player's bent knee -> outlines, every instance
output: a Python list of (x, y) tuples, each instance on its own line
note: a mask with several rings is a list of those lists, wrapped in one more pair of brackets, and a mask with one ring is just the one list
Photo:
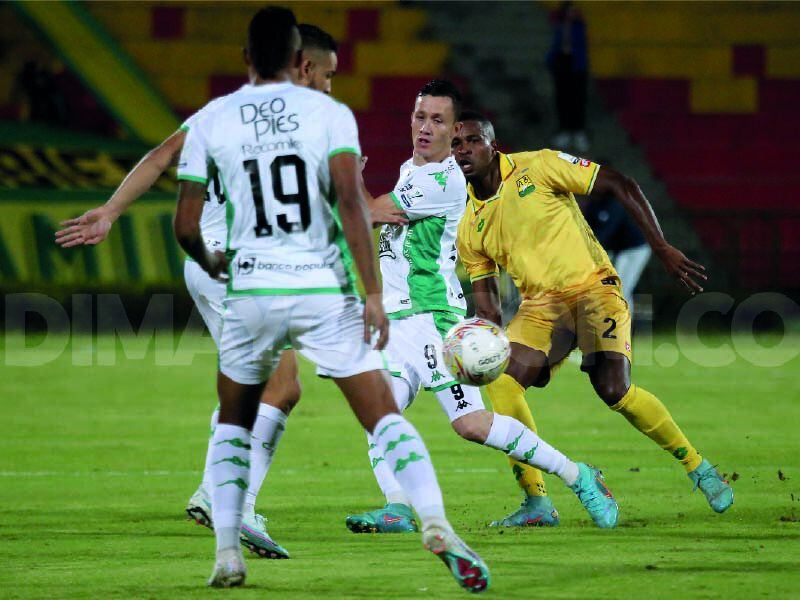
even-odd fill
[(609, 406), (612, 406), (618, 403), (624, 397), (628, 390), (629, 385), (624, 381), (609, 380), (611, 381), (594, 381), (593, 386), (596, 392), (603, 402)]
[(484, 410), (474, 412), (454, 420), (451, 424), (455, 432), (461, 437), (469, 441), (480, 443), (484, 443), (488, 435), (491, 424), (491, 413)]
[(288, 384), (284, 392), (284, 398), (283, 402), (286, 408), (285, 412), (290, 412), (299, 402), (302, 392), (301, 384), (299, 379), (295, 379)]

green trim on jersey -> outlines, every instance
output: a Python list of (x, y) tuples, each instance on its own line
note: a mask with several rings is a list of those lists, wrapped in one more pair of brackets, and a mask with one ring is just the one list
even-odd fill
[(446, 226), (446, 217), (431, 216), (409, 223), (403, 244), (402, 252), (409, 265), (407, 280), (411, 308), (391, 313), (389, 318), (398, 318), (418, 313), (435, 311), (458, 312), (463, 309), (451, 306), (448, 300), (448, 290), (446, 282), (440, 271), (438, 260), (441, 254), (441, 242)]
[(387, 359), (385, 351), (381, 350), (379, 353), (381, 357), (383, 366), (383, 370), (385, 370), (389, 372), (391, 376), (401, 378), (403, 377), (401, 372), (397, 371), (392, 371), (389, 366), (388, 359)]
[(328, 156), (329, 159), (339, 154), (345, 153), (349, 153), (357, 155), (360, 155), (360, 151), (355, 148), (351, 147), (341, 147), (330, 152)]
[(591, 193), (593, 189), (594, 184), (597, 177), (600, 169), (600, 165), (598, 164), (597, 163), (594, 172), (588, 185), (586, 193), (587, 195)]
[(342, 288), (255, 288), (240, 290), (235, 290), (229, 287), (227, 294), (228, 297), (255, 296), (267, 296), (284, 295), (288, 296), (303, 295), (341, 295), (347, 292)]
[(461, 321), (461, 320), (452, 313), (440, 311), (433, 311), (431, 314), (433, 318), (435, 326), (443, 340), (450, 329)]
[(345, 271), (347, 279), (347, 283), (343, 287), (343, 292), (351, 294), (356, 294), (356, 277), (354, 269), (354, 259), (351, 253), (344, 234), (339, 211), (338, 199), (336, 195), (335, 188), (331, 184), (330, 196), (329, 200), (336, 228), (333, 238), (333, 242), (339, 247), (342, 261)]
[(451, 387), (459, 382), (453, 379), (448, 383), (442, 384), (438, 386), (434, 387), (425, 387), (424, 390), (432, 392), (438, 392)]
[(225, 255), (228, 260), (228, 280), (226, 285), (229, 293), (232, 289), (233, 269), (235, 252), (232, 252), (230, 246), (232, 229), (235, 213), (235, 209), (223, 177), (220, 173), (219, 179), (223, 188), (226, 200), (225, 205), (226, 234)]
[(190, 181), (200, 183), (206, 185), (209, 179), (196, 176), (184, 174), (180, 174), (177, 176), (177, 180), (182, 181)]
[(389, 313), (387, 313), (387, 317), (391, 320), (396, 320), (406, 318), (417, 314), (431, 312), (436, 312), (451, 313), (455, 315), (466, 316), (466, 310), (448, 305), (442, 306), (435, 306), (425, 310), (411, 309), (406, 309)]

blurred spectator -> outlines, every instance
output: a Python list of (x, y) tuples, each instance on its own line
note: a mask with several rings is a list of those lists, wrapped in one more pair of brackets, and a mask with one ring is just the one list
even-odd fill
[(585, 21), (573, 2), (567, 1), (562, 3), (553, 15), (553, 38), (547, 57), (547, 63), (554, 80), (556, 109), (559, 123), (559, 131), (552, 142), (556, 148), (573, 148), (580, 152), (586, 152), (589, 148), (589, 142), (585, 129), (588, 71), (588, 53)]
[(598, 195), (592, 194), (588, 201), (580, 203), (585, 217), (597, 238), (608, 254), (621, 279), (624, 296), (629, 306), (632, 316), (634, 310), (633, 295), (642, 272), (650, 258), (651, 250), (639, 228), (614, 196), (610, 194)]
[(23, 95), (23, 101), (27, 106), (29, 120), (44, 122), (57, 125), (63, 125), (66, 121), (66, 113), (64, 100), (51, 71), (31, 60), (26, 62), (22, 70), (17, 76), (15, 84), (19, 95)]

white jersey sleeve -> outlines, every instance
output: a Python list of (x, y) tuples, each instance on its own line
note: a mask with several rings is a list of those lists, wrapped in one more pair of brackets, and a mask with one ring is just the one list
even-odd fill
[[(208, 174), (208, 182), (204, 208), (201, 219), (201, 227), (203, 238), (210, 251), (223, 250), (225, 245), (227, 231), (226, 226), (226, 197), (216, 167), (209, 163)], [(203, 117), (216, 109), (225, 97), (213, 100), (192, 115), (180, 126), (180, 130), (187, 134), (200, 122)]]
[(332, 116), (329, 137), (329, 147), (328, 158), (341, 153), (352, 153), (360, 156), (361, 152), (358, 135), (358, 130), (355, 118), (351, 110), (344, 104), (337, 103), (336, 107)]
[(411, 221), (433, 216), (443, 216), (454, 209), (465, 205), (466, 201), (464, 176), (454, 159), (449, 157), (440, 163), (430, 163), (416, 168), (408, 163), (403, 165), (398, 183), (390, 196), (400, 210), (404, 211)]
[(192, 181), (205, 184), (208, 182), (209, 174), (209, 164), (210, 158), (208, 152), (208, 143), (205, 132), (202, 129), (202, 122), (200, 119), (187, 133), (179, 161), (177, 171), (177, 180)]

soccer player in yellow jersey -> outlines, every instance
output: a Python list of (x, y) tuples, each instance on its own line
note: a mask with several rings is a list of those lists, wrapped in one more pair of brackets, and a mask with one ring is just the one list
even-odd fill
[[(631, 383), (631, 319), (616, 271), (581, 214), (573, 195), (612, 191), (636, 221), (667, 270), (693, 293), (703, 291), (698, 281), (706, 279), (704, 267), (692, 261), (665, 240), (653, 210), (635, 180), (590, 161), (552, 150), (504, 154), (498, 151), (491, 122), (477, 113), (464, 113), (462, 128), (453, 141), (452, 151), (468, 182), (468, 206), (457, 231), (458, 252), (472, 283), (477, 316), (501, 323), (498, 287), (499, 267), (507, 271), (522, 294), (520, 310), (506, 328), (511, 344), (511, 359), (504, 375), (486, 388), (495, 412), (515, 417), (535, 432), (535, 425), (523, 394), (529, 386), (543, 387), (549, 380), (551, 371), (577, 343), (583, 355), (581, 370), (587, 373), (598, 396), (614, 411), (623, 415), (632, 425), (681, 462), (695, 486), (701, 488), (714, 512), (724, 512), (733, 502), (733, 490), (708, 461), (702, 458), (655, 395)], [(557, 525), (558, 517), (546, 493), (541, 473), (522, 463), (512, 465), (527, 498), (518, 510), (496, 525)], [(567, 339), (567, 348), (556, 348)]]

